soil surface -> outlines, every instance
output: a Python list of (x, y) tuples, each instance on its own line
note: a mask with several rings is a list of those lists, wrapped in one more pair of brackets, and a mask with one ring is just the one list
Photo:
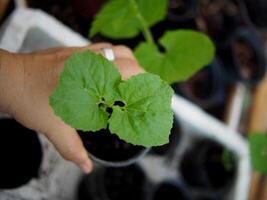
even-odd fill
[(121, 161), (125, 161), (136, 156), (141, 153), (144, 149), (144, 147), (140, 146), (138, 146), (127, 143), (120, 139), (115, 134), (111, 134), (108, 129), (104, 129), (96, 132), (85, 132), (79, 131), (79, 134), (81, 137), (85, 147), (87, 150), (89, 152), (96, 157), (103, 160), (108, 161), (118, 162)]

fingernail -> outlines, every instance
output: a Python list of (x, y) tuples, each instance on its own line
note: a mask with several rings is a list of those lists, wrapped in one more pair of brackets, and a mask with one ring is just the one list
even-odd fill
[(89, 162), (83, 162), (85, 163), (81, 163), (79, 166), (82, 172), (86, 174), (90, 173), (92, 171), (92, 167)]

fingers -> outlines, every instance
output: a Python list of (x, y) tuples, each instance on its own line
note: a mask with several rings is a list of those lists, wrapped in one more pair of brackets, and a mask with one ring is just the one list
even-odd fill
[(126, 59), (130, 59), (135, 61), (136, 60), (133, 54), (131, 49), (126, 46), (122, 45), (118, 45), (116, 46), (115, 46), (112, 48), (114, 52), (116, 59), (121, 59), (119, 58)]
[(55, 116), (55, 117), (52, 118), (57, 118), (50, 127), (45, 134), (45, 135), (54, 145), (63, 158), (72, 162), (73, 162), (78, 165), (78, 166), (84, 173), (88, 173), (92, 171), (93, 166), (91, 161), (88, 156), (87, 152), (84, 147), (80, 138), (75, 130), (69, 126), (65, 124), (65, 123)]
[(42, 55), (48, 54), (60, 52), (68, 53), (72, 53), (74, 51), (86, 51), (84, 50), (98, 51), (102, 49), (103, 48), (111, 48), (113, 45), (111, 43), (103, 42), (101, 43), (97, 43), (85, 46), (79, 47), (54, 47), (42, 50), (32, 52), (31, 54), (44, 54)]
[(135, 60), (127, 59), (116, 59), (114, 62), (118, 69), (121, 75), (123, 80), (125, 80), (131, 77), (132, 76), (136, 75), (140, 73), (143, 73), (144, 71), (138, 64)]
[(63, 47), (57, 47), (44, 50), (41, 50), (37, 52), (32, 53), (32, 55), (35, 54), (45, 56), (43, 55), (48, 55), (50, 59), (51, 58), (50, 55), (52, 54), (54, 55), (53, 58), (58, 61), (63, 61), (67, 59), (72, 53), (77, 52), (82, 52), (88, 50), (93, 51), (98, 53), (102, 53), (102, 49), (105, 48), (111, 48), (114, 52), (116, 59), (126, 58), (129, 59), (136, 60), (131, 50), (131, 49), (126, 46), (122, 45), (113, 46), (112, 44), (108, 43), (97, 43), (95, 44), (94, 44), (82, 47), (71, 47), (67, 48)]
[(126, 46), (122, 45), (112, 46), (104, 46), (103, 44), (102, 48), (96, 49), (95, 48), (95, 52), (99, 53), (103, 55), (103, 53), (102, 49), (105, 48), (111, 48), (113, 50), (115, 57), (115, 59), (127, 59), (136, 60), (131, 50), (131, 49)]
[(41, 51), (41, 56), (39, 53), (37, 59), (39, 62), (40, 57), (44, 60), (43, 63), (49, 63), (52, 69), (50, 70), (51, 74), (48, 79), (48, 87), (52, 90), (57, 83), (58, 78), (63, 69), (64, 64), (68, 57), (74, 52), (82, 52), (86, 50), (95, 51), (93, 52), (102, 53), (102, 48), (111, 48), (114, 52), (115, 56), (115, 60), (114, 62), (116, 66), (120, 72), (123, 80), (127, 79), (132, 76), (145, 71), (138, 65), (138, 64), (130, 48), (122, 45), (113, 46), (112, 44), (108, 43), (98, 43), (83, 47), (60, 48), (62, 47)]
[(106, 43), (102, 42), (104, 43), (96, 43), (88, 46), (88, 49), (92, 51), (96, 51), (95, 52), (99, 51), (104, 48), (111, 48), (114, 46), (110, 43)]

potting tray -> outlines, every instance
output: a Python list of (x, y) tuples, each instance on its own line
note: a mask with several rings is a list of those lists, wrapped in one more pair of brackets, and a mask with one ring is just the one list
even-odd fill
[[(157, 156), (153, 154), (149, 154), (142, 159), (138, 163), (142, 168), (150, 181), (155, 185), (165, 180), (177, 180), (183, 184), (188, 185), (184, 180), (179, 167), (183, 157), (190, 145), (199, 140), (204, 139), (215, 141), (227, 148), (235, 155), (236, 169), (232, 182), (227, 185), (223, 190), (223, 200), (246, 200), (248, 195), (250, 178), (250, 171), (249, 152), (247, 144), (241, 135), (207, 114), (199, 108), (181, 97), (174, 95), (172, 103), (173, 110), (181, 129), (181, 133), (179, 142), (172, 154), (164, 156)], [(0, 48), (15, 52), (29, 52), (50, 47), (61, 46), (79, 46), (89, 44), (87, 40), (63, 25), (55, 19), (41, 11), (36, 10), (19, 8), (9, 18), (0, 31)], [(62, 200), (67, 199), (75, 199), (75, 194), (81, 174), (75, 166), (63, 160), (58, 154), (50, 143), (40, 134), (40, 138), (42, 145), (44, 155), (40, 170), (40, 175), (38, 179), (33, 179), (27, 184), (17, 189), (0, 191), (0, 200), (21, 199), (32, 199), (36, 200), (47, 199), (58, 199)], [(206, 196), (213, 195), (213, 191), (200, 190), (196, 188), (188, 186), (191, 193), (195, 196), (202, 195)], [(1, 115), (1, 118), (9, 116)], [(100, 167), (96, 163), (96, 168)]]

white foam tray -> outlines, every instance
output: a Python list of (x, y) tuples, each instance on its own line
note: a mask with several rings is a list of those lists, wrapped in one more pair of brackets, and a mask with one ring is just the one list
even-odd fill
[[(0, 33), (0, 48), (15, 52), (26, 52), (54, 46), (83, 46), (89, 44), (89, 41), (84, 38), (59, 22), (54, 18), (43, 12), (38, 10), (18, 8), (9, 18)], [(186, 129), (195, 130), (190, 132), (199, 136), (209, 138), (218, 142), (227, 147), (235, 153), (237, 157), (238, 168), (234, 186), (229, 194), (228, 200), (247, 200), (248, 198), (251, 171), (249, 151), (247, 142), (242, 138), (240, 133), (234, 131), (219, 121), (210, 116), (196, 106), (181, 97), (174, 95), (172, 101), (172, 105), (175, 115)], [(57, 181), (63, 183), (71, 179), (73, 185), (75, 181), (73, 177), (79, 174), (75, 168), (61, 159), (54, 150), (50, 150), (54, 153), (50, 153), (49, 156), (56, 157), (58, 164), (58, 169), (50, 170), (53, 184), (43, 184), (35, 180), (23, 187), (12, 191), (4, 191), (0, 192), (0, 199), (7, 200), (8, 196), (5, 199), (5, 195), (20, 195), (22, 199), (44, 199), (44, 195), (48, 199), (55, 199), (58, 197), (52, 187), (56, 187), (61, 196), (57, 199), (72, 199), (73, 192), (68, 191), (67, 187), (59, 184), (54, 183)], [(156, 177), (148, 162), (142, 162), (144, 168), (150, 168), (148, 171), (152, 177)], [(68, 168), (68, 176), (63, 176), (62, 168)], [(40, 39), (30, 34), (35, 31), (39, 31)], [(43, 138), (44, 144), (52, 149), (51, 144)], [(48, 41), (43, 44), (41, 39), (45, 37)], [(49, 165), (50, 160), (47, 157), (46, 165)], [(42, 192), (37, 188), (43, 188)], [(36, 194), (33, 198), (32, 193)]]

